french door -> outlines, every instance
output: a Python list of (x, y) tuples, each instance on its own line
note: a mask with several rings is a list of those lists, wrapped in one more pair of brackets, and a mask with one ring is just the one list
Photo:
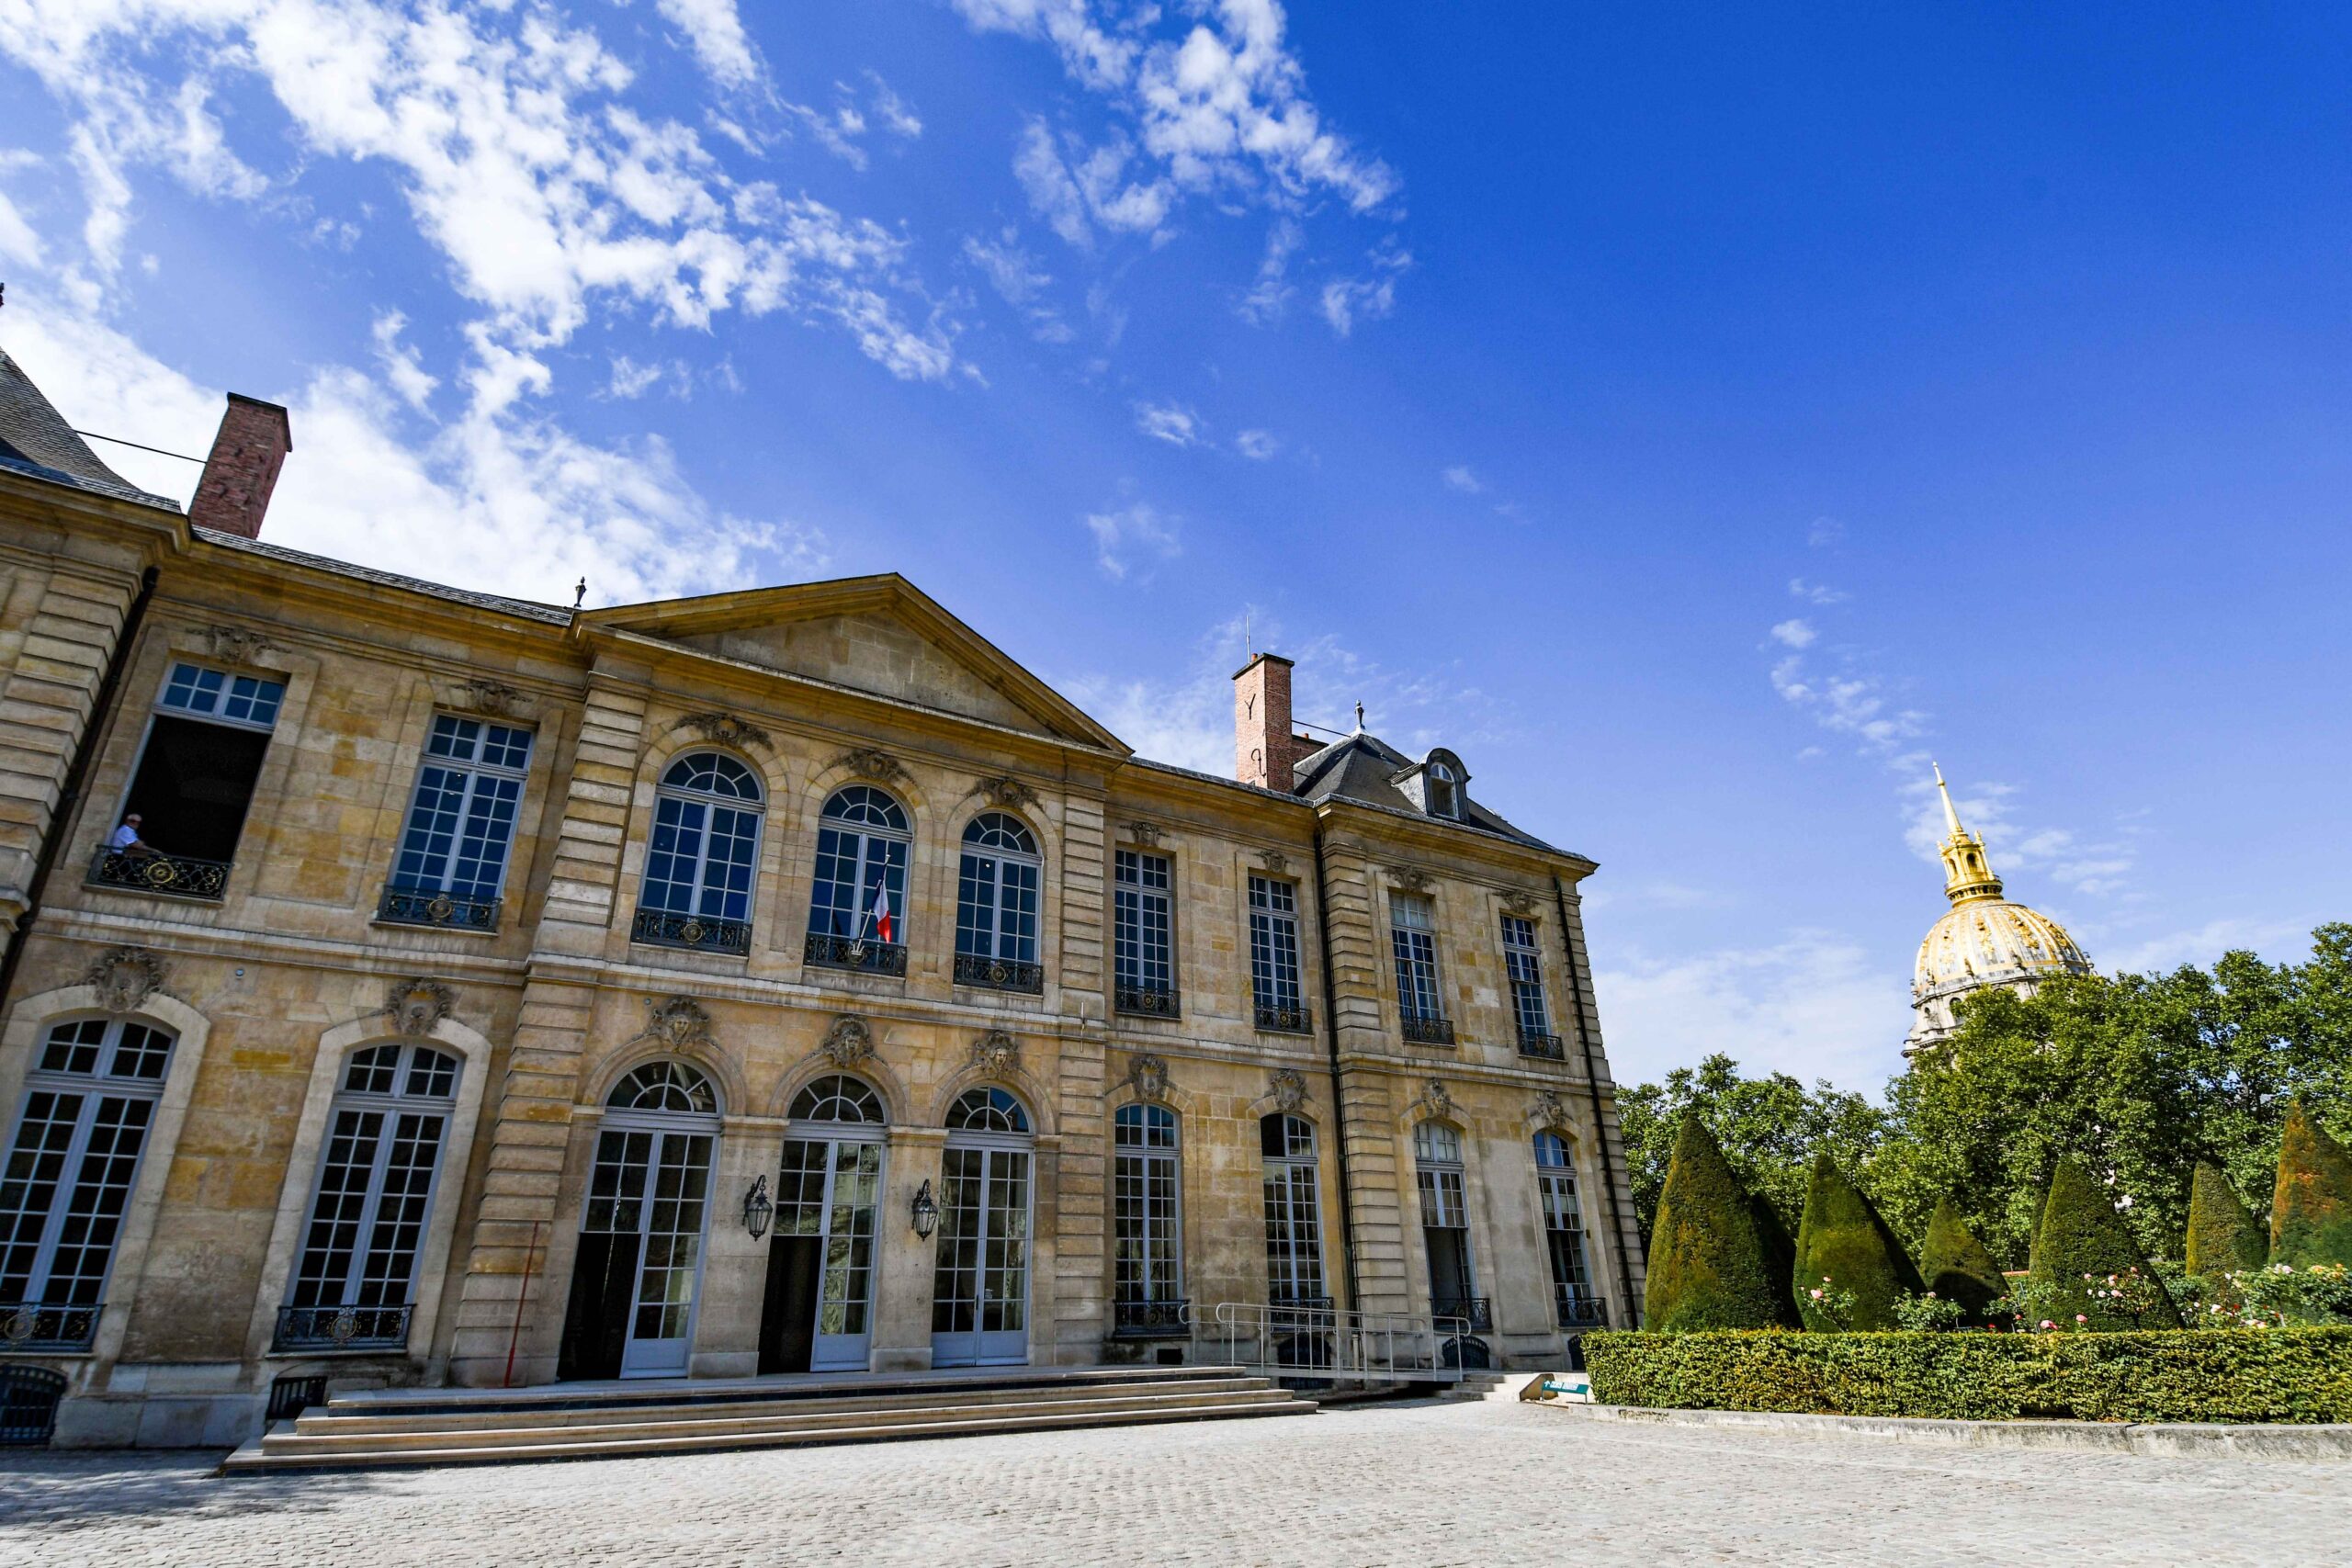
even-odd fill
[(866, 1140), (791, 1138), (785, 1145), (761, 1339), (761, 1371), (866, 1370), (871, 1346), (877, 1201), (881, 1188), (883, 1146)]
[(951, 1145), (944, 1149), (933, 1303), (933, 1365), (938, 1367), (1025, 1364), (1028, 1359), (1032, 1152), (1028, 1147)]
[(564, 1375), (578, 1377), (683, 1376), (687, 1367), (699, 1285), (715, 1135), (707, 1132), (607, 1125), (600, 1134), (567, 1325)]

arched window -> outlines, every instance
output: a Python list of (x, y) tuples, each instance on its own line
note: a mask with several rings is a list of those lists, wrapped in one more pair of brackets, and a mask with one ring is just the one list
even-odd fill
[(1040, 860), (1035, 839), (1020, 820), (1004, 812), (991, 811), (978, 815), (964, 831), (959, 874), (958, 918), (955, 977), (957, 984), (1030, 992), (1042, 991), (1042, 967), (1037, 962), (1037, 925)]
[(633, 1069), (615, 1086), (606, 1101), (609, 1110), (716, 1115), (719, 1108), (716, 1090), (707, 1076), (684, 1063), (659, 1059)]
[(881, 1100), (875, 1091), (862, 1080), (844, 1075), (829, 1075), (811, 1081), (793, 1100), (788, 1116), (791, 1121), (880, 1124), (888, 1121)]
[(1114, 1332), (1140, 1336), (1184, 1332), (1185, 1314), (1181, 1269), (1180, 1172), (1177, 1118), (1171, 1111), (1157, 1104), (1133, 1103), (1119, 1108), (1114, 1117)]
[(1028, 1115), (1019, 1100), (1008, 1091), (999, 1088), (980, 1088), (965, 1091), (951, 1107), (944, 1125), (951, 1131), (992, 1132), (1026, 1135), (1031, 1130)]
[(349, 1056), (333, 1108), (300, 1252), (286, 1304), (279, 1311), (276, 1349), (401, 1348), (407, 1341), (417, 1256), (461, 1070), (458, 1057), (425, 1044), (391, 1043), (361, 1049)]
[(686, 1368), (699, 1292), (702, 1247), (708, 1214), (720, 1101), (712, 1081), (696, 1067), (673, 1060), (655, 1060), (630, 1070), (608, 1093), (578, 1241), (565, 1329), (559, 1351), (559, 1378), (603, 1378), (683, 1374)]
[(1453, 771), (1444, 762), (1431, 761), (1425, 770), (1428, 808), (1430, 815), (1449, 818), (1458, 818), (1460, 814), (1458, 781)]
[(1476, 1297), (1469, 1243), (1461, 1132), (1445, 1122), (1425, 1122), (1415, 1128), (1416, 1171), (1433, 1314), (1466, 1319), (1472, 1332), (1491, 1328), (1487, 1303)]
[(0, 1181), (0, 1314), (14, 1348), (73, 1351), (87, 1349), (94, 1338), (110, 1266), (146, 1142), (156, 1115), (174, 1043), (173, 1036), (147, 1023), (95, 1017), (61, 1023), (51, 1028), (30, 1073)]
[(1590, 1284), (1573, 1160), (1566, 1139), (1557, 1132), (1546, 1131), (1535, 1135), (1534, 1145), (1539, 1188), (1559, 1325), (1565, 1328), (1597, 1326), (1605, 1321), (1602, 1304)]
[(1314, 1124), (1295, 1115), (1276, 1112), (1261, 1118), (1261, 1146), (1270, 1304), (1328, 1311), (1332, 1303), (1325, 1292), (1320, 1248), (1319, 1194)]
[(639, 942), (741, 954), (750, 952), (751, 910), (763, 807), (762, 789), (748, 767), (725, 752), (704, 751), (679, 757), (664, 773), (658, 792), (652, 837), (632, 938)]
[(905, 884), (911, 834), (905, 809), (886, 792), (867, 784), (851, 784), (836, 792), (824, 805), (820, 817), (805, 956), (808, 963), (903, 976), (906, 968)]

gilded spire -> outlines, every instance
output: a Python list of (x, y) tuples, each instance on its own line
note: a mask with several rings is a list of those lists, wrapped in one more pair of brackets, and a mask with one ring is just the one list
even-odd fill
[(1981, 836), (1968, 832), (1960, 820), (1939, 768), (1931, 762), (1948, 827), (1949, 836), (1938, 848), (1947, 869), (1946, 895), (1953, 905), (2002, 898), (2003, 884), (1991, 871)]

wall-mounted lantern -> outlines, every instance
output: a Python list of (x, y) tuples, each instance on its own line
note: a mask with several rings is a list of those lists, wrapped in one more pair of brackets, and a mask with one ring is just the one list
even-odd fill
[(747, 1192), (742, 1206), (742, 1218), (745, 1228), (755, 1242), (767, 1232), (774, 1208), (765, 1175), (760, 1175)]
[(913, 1228), (919, 1238), (927, 1240), (933, 1235), (938, 1216), (938, 1206), (933, 1197), (930, 1182), (926, 1179), (922, 1182), (911, 1201), (911, 1221)]

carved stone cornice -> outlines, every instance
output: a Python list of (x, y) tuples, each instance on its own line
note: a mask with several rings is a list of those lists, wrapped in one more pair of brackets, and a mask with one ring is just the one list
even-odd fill
[(1138, 1100), (1152, 1102), (1165, 1102), (1170, 1086), (1170, 1076), (1167, 1062), (1154, 1055), (1145, 1054), (1133, 1058), (1126, 1081), (1132, 1086)]
[(856, 748), (842, 752), (833, 760), (832, 766), (846, 772), (854, 777), (886, 784), (910, 783), (910, 776), (903, 766), (891, 755), (876, 748)]
[(709, 1016), (705, 1009), (692, 998), (674, 995), (663, 999), (643, 998), (648, 1017), (646, 1025), (630, 1043), (652, 1040), (673, 1049), (681, 1049), (690, 1045), (709, 1046), (713, 1044)]
[(681, 721), (683, 727), (692, 729), (707, 741), (741, 748), (753, 745), (766, 750), (774, 745), (769, 733), (763, 728), (737, 716), (718, 711), (707, 711), (687, 715)]
[(844, 1014), (835, 1019), (818, 1049), (838, 1068), (846, 1071), (855, 1069), (872, 1059), (876, 1053), (870, 1025), (859, 1016)]
[(388, 1019), (394, 1032), (408, 1037), (426, 1037), (453, 1010), (457, 999), (453, 987), (435, 978), (419, 976), (398, 979), (390, 983), (380, 1014)]
[(970, 1049), (970, 1064), (987, 1076), (999, 1078), (1010, 1077), (1020, 1067), (1020, 1044), (1003, 1030), (991, 1029), (976, 1040)]
[(86, 973), (84, 981), (97, 990), (99, 1005), (111, 1014), (126, 1014), (138, 1010), (152, 994), (165, 993), (169, 966), (164, 956), (148, 948), (125, 945), (107, 950), (96, 960)]

